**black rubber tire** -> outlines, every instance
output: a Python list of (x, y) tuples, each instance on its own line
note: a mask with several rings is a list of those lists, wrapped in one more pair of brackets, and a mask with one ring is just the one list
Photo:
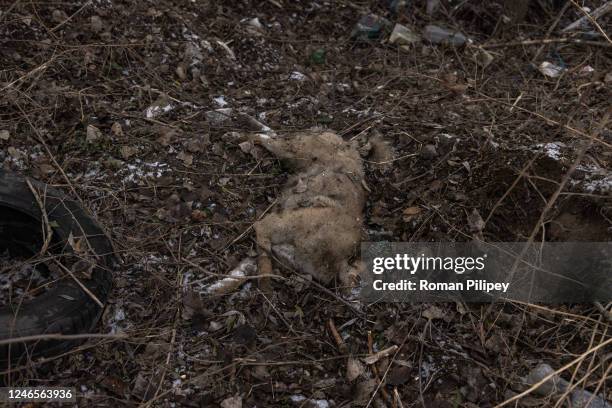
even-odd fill
[[(94, 328), (102, 314), (103, 310), (73, 279), (65, 278), (51, 286), (48, 290), (30, 301), (25, 301), (20, 305), (11, 305), (0, 307), (0, 341), (20, 337), (50, 334), (69, 334), (88, 333)], [(47, 216), (53, 228), (54, 247), (69, 252), (68, 238), (71, 232), (75, 238), (85, 235), (97, 259), (97, 265), (92, 272), (91, 279), (80, 280), (104, 305), (112, 286), (112, 271), (117, 264), (110, 242), (102, 230), (86, 212), (76, 203), (57, 190), (30, 179), (32, 184), (44, 197)], [(24, 178), (13, 173), (0, 170), (0, 212), (5, 211), (5, 219), (13, 217), (18, 212), (36, 220), (35, 230), (40, 236), (42, 243), (42, 214), (39, 206)], [(51, 340), (35, 341), (6, 344), (0, 344), (0, 361), (8, 362), (12, 365), (23, 363), (29, 358), (45, 355), (58, 354), (79, 343), (78, 341)], [(2, 236), (2, 239), (14, 240), (19, 238)]]

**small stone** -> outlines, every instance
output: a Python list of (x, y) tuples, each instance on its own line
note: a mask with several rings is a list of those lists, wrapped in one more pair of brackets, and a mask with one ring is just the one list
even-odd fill
[(436, 145), (428, 144), (423, 147), (423, 148), (420, 153), (420, 156), (425, 159), (432, 159), (438, 156), (438, 153), (435, 146)]
[(5, 141), (9, 140), (10, 136), (10, 134), (8, 130), (0, 130), (0, 139)]

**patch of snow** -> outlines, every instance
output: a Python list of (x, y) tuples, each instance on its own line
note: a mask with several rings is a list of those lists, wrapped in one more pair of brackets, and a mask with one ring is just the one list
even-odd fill
[(590, 164), (588, 165), (578, 165), (577, 170), (584, 173), (584, 178), (580, 180), (572, 180), (571, 185), (587, 193), (594, 194), (608, 194), (612, 193), (612, 173), (606, 170)]
[(290, 398), (290, 400), (294, 403), (300, 403), (306, 400), (306, 398), (304, 395), (298, 394), (296, 395), (292, 395)]
[(170, 111), (174, 109), (174, 107), (172, 104), (168, 103), (168, 104), (164, 106), (160, 106), (156, 105), (148, 107), (145, 111), (145, 116), (150, 119)]
[(550, 143), (542, 144), (537, 144), (536, 147), (542, 150), (545, 155), (550, 158), (554, 160), (560, 160), (562, 156), (561, 155), (561, 148), (565, 146), (559, 142), (554, 142)]
[(167, 164), (158, 162), (146, 163), (148, 162), (143, 162), (139, 159), (136, 159), (135, 164), (127, 163), (126, 168), (119, 170), (120, 174), (128, 173), (123, 178), (123, 182), (136, 182), (144, 178), (158, 178), (163, 177), (164, 173), (172, 171)]
[(228, 105), (228, 103), (223, 95), (219, 95), (221, 96), (215, 97), (214, 96), (213, 100), (218, 106), (222, 108)]

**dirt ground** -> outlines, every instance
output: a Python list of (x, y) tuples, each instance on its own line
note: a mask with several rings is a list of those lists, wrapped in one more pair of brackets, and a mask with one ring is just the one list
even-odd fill
[[(253, 279), (223, 297), (206, 295), (210, 284), (257, 251), (252, 224), (269, 212), (288, 177), (284, 168), (267, 151), (240, 147), (230, 133), (254, 130), (244, 113), (282, 134), (318, 127), (335, 131), (346, 140), (361, 140), (369, 191), (362, 241), (466, 241), (477, 238), (489, 241), (609, 241), (612, 237), (612, 133), (604, 121), (612, 99), (612, 53), (609, 38), (580, 36), (559, 30), (583, 15), (575, 4), (557, 8), (545, 1), (532, 1), (522, 22), (508, 21), (500, 4), (476, 1), (446, 2), (429, 15), (424, 1), (394, 8), (391, 1), (161, 1), (81, 0), (70, 2), (3, 1), (0, 10), (0, 153), (5, 167), (50, 183), (82, 202), (111, 236), (122, 263), (99, 332), (125, 336), (89, 340), (63, 356), (10, 369), (10, 384), (77, 386), (80, 406), (245, 407), (492, 407), (528, 389), (521, 379), (542, 361), (557, 369), (602, 344), (561, 376), (585, 380), (578, 385), (612, 398), (609, 322), (594, 305), (459, 304), (364, 304), (345, 295), (335, 284), (321, 285), (274, 264), (272, 291), (264, 292)], [(402, 47), (388, 42), (388, 32), (366, 42), (350, 37), (356, 22), (370, 11), (421, 33), (428, 23), (461, 30), (473, 43), (456, 48), (422, 41)], [(508, 406), (550, 407), (557, 402), (530, 393)], [(395, 345), (398, 352), (369, 365), (362, 358)], [(563, 69), (556, 77), (544, 75), (537, 67), (546, 61)], [(611, 15), (598, 19), (599, 27), (611, 36)], [(592, 11), (604, 2), (580, 1)], [(229, 117), (211, 110), (232, 108)], [(577, 168), (566, 177), (578, 157)]]

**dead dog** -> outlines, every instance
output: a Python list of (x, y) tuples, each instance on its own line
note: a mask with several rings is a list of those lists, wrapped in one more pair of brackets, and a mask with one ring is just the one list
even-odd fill
[(260, 269), (271, 269), (267, 256), (271, 254), (301, 273), (309, 274), (319, 281), (326, 284), (338, 277), (344, 282), (349, 270), (349, 259), (355, 255), (360, 240), (366, 194), (362, 161), (356, 144), (345, 141), (335, 133), (323, 131), (313, 131), (295, 134), (287, 137), (272, 137), (262, 134), (249, 137), (252, 142), (263, 147), (278, 158), (291, 174), (279, 198), (275, 209), (254, 225), (257, 242), (260, 248)]

